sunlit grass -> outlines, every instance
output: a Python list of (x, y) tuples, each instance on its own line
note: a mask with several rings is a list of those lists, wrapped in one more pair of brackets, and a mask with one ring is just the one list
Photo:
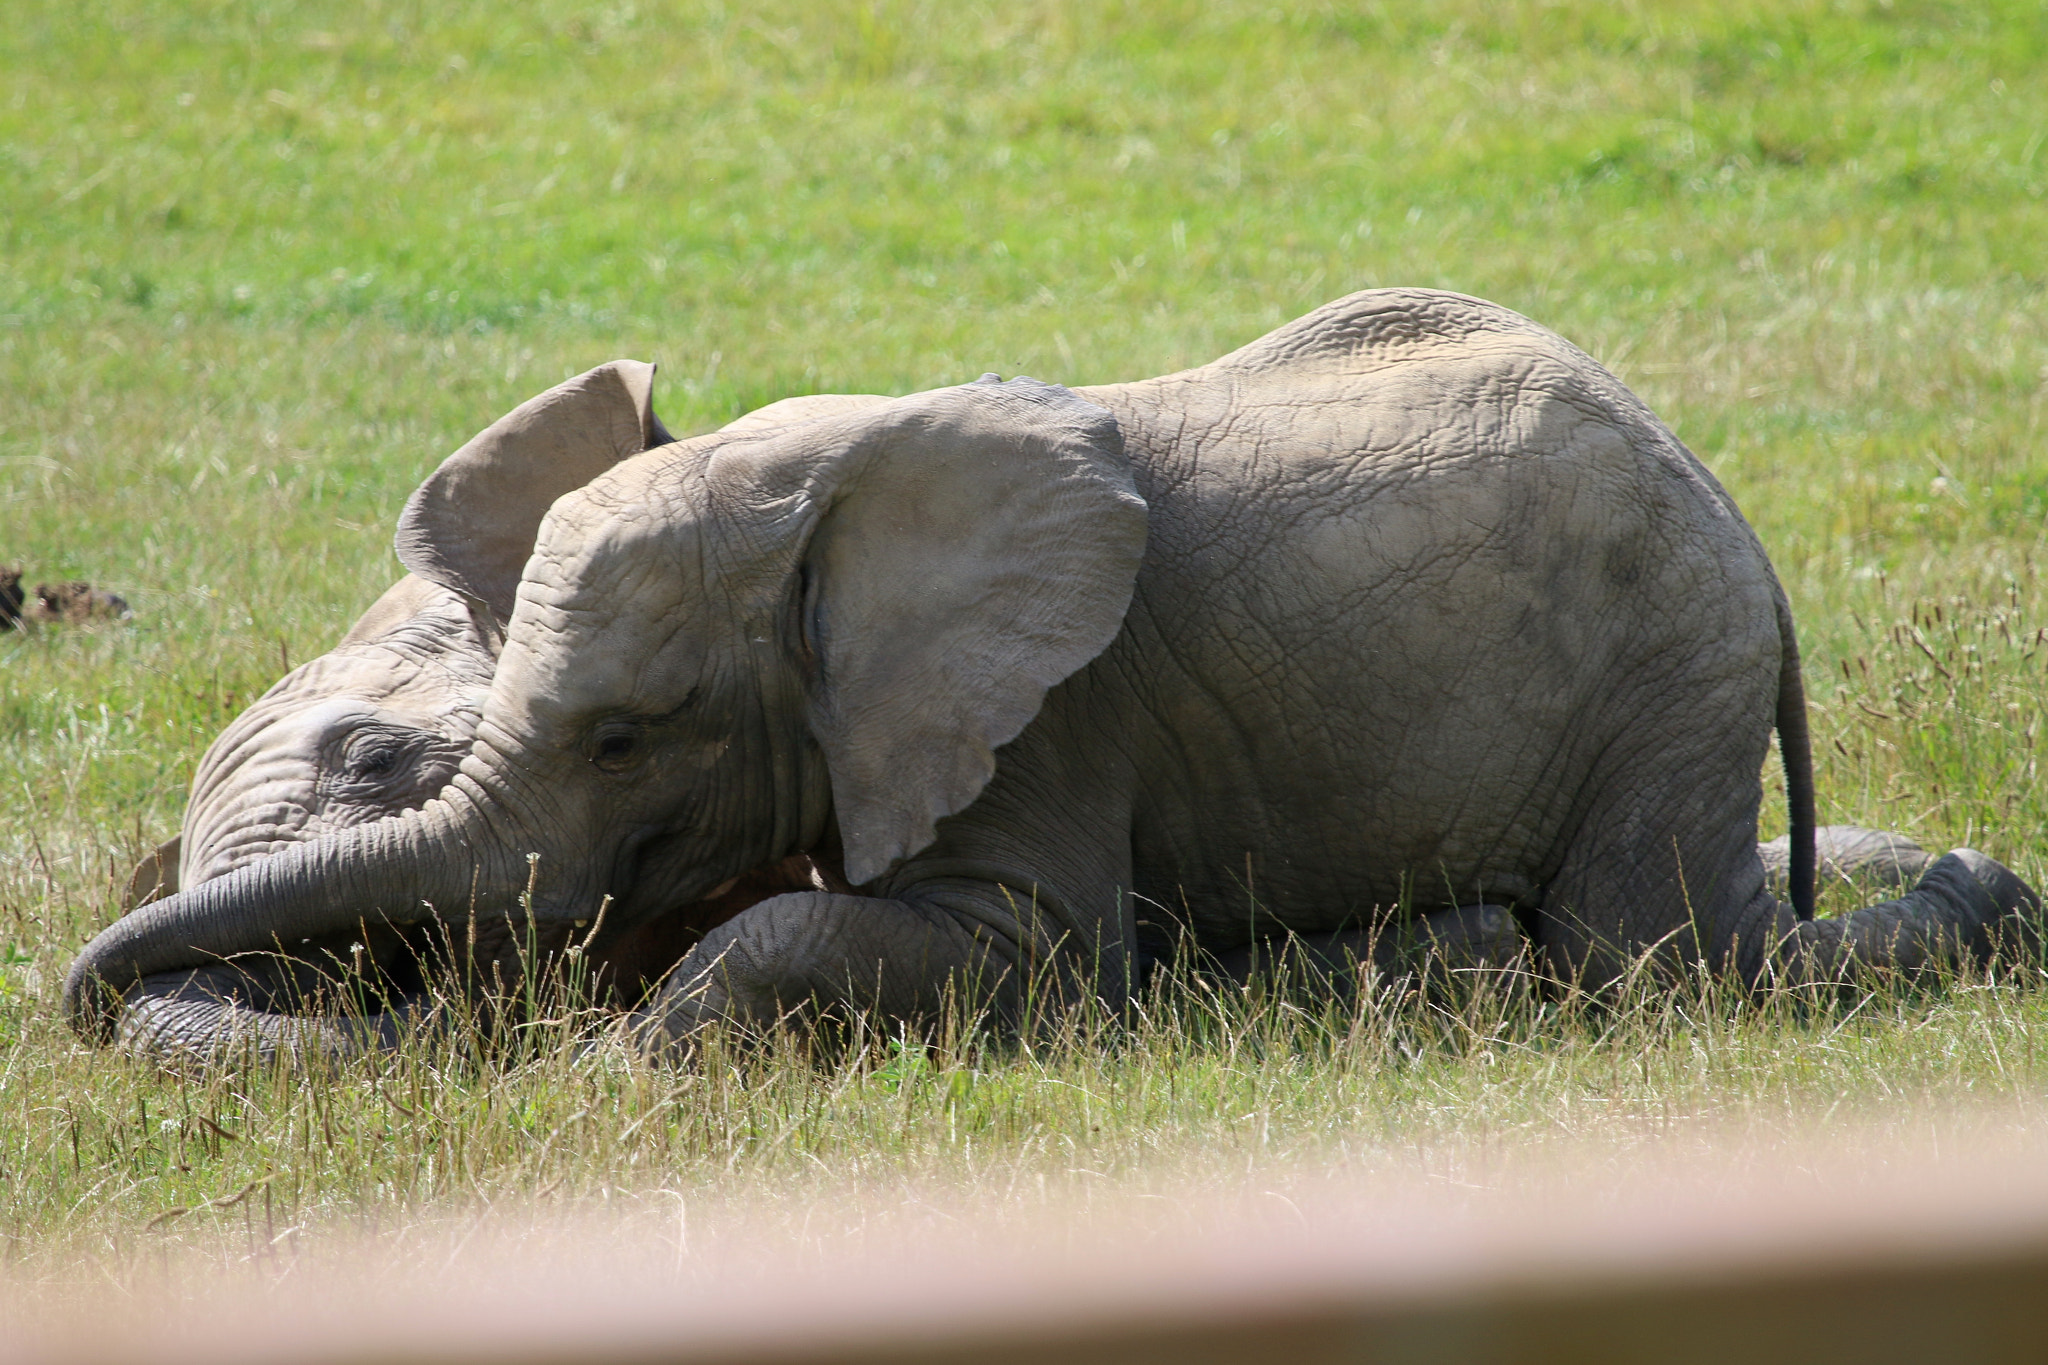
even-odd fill
[[(1627, 1148), (1697, 1126), (1792, 1131), (1818, 1114), (2035, 1099), (2043, 1090), (2044, 995), (2020, 982), (1966, 983), (1816, 1012), (1784, 999), (1754, 1004), (1714, 984), (1646, 982), (1617, 1002), (1547, 1001), (1509, 985), (1441, 1006), (1404, 996), (1378, 997), (1357, 1011), (1167, 984), (1134, 1021), (1085, 1020), (1030, 1045), (957, 1037), (931, 1050), (877, 1028), (844, 1052), (811, 1053), (794, 1039), (709, 1053), (682, 1072), (647, 1068), (598, 1019), (548, 1008), (512, 1038), (427, 1038), (391, 1057), (334, 1065), (163, 1074), (78, 1045), (56, 1017), (49, 987), (63, 957), (32, 941), (9, 953), (0, 1018), (8, 1049), (0, 1080), (0, 1165), (14, 1173), (0, 1217), (9, 1257), (24, 1276), (70, 1294), (87, 1278), (155, 1273), (170, 1263), (290, 1265), (304, 1242), (337, 1232), (403, 1239), (498, 1206), (623, 1202), (657, 1220), (666, 1194), (793, 1223), (804, 1200), (849, 1219), (873, 1182), (901, 1180), (1005, 1191), (1033, 1205), (1072, 1198), (1077, 1180), (1144, 1189), (1159, 1171), (1224, 1180), (1303, 1169), (1369, 1172), (1425, 1157), (1453, 1173), (1488, 1152), (1595, 1141)], [(1923, 630), (1936, 654), (1898, 672), (1905, 701), (1882, 694), (1847, 739), (1867, 767), (1903, 785), (1912, 763), (1942, 775), (1952, 767), (1916, 749), (1903, 707), (1961, 731), (1983, 685), (1952, 631)], [(75, 923), (106, 903), (102, 882), (60, 868), (39, 898), (16, 900), (31, 922)], [(1945, 658), (1953, 691), (1929, 704), (1909, 681)], [(2018, 690), (2017, 669), (1992, 649), (1989, 682)], [(1845, 908), (1859, 897), (1832, 890), (1827, 908)], [(1978, 641), (2005, 638), (1978, 617)]]
[(710, 1037), (688, 1068), (651, 1068), (603, 1017), (554, 1004), (530, 1024), (486, 1035), (463, 1020), (388, 1054), (349, 1061), (163, 1072), (71, 1046), (45, 1011), (20, 1010), (5, 1080), (11, 1103), (0, 1159), (34, 1178), (12, 1182), (0, 1232), (16, 1276), (70, 1294), (85, 1266), (120, 1278), (176, 1266), (288, 1266), (306, 1243), (344, 1234), (401, 1243), (429, 1228), (539, 1201), (566, 1208), (682, 1204), (757, 1210), (758, 1218), (786, 1224), (811, 1207), (842, 1224), (876, 1188), (967, 1189), (1011, 1212), (1067, 1203), (1092, 1182), (1142, 1191), (1153, 1181), (1291, 1180), (1303, 1174), (1367, 1175), (1427, 1161), (1453, 1179), (1501, 1152), (1603, 1147), (1617, 1159), (1688, 1133), (1782, 1140), (1827, 1114), (1867, 1120), (1906, 1099), (1915, 1107), (2034, 1106), (2047, 1073), (2048, 1006), (2028, 982), (1966, 978), (1820, 1010), (1786, 995), (1750, 1000), (1712, 980), (1638, 981), (1616, 996), (1554, 998), (1512, 975), (1479, 978), (1430, 1001), (1391, 981), (1341, 1007), (1177, 980), (1161, 983), (1127, 1019), (1078, 1014), (1029, 1042), (944, 1027), (927, 1039), (860, 1024), (829, 1045), (789, 1032), (764, 1042)]
[(395, 574), (388, 535), (404, 495), (441, 456), (522, 397), (614, 355), (659, 359), (658, 406), (679, 432), (800, 390), (905, 391), (996, 370), (1082, 384), (1198, 364), (1342, 292), (1383, 283), (1452, 287), (1518, 307), (1615, 367), (1712, 467), (1752, 519), (1791, 591), (1807, 655), (1823, 817), (1983, 848), (2042, 883), (2048, 806), (2038, 781), (2048, 503), (2048, 28), (2032, 4), (1555, 5), (944, 4), (167, 4), (23, 0), (0, 33), (0, 562), (114, 588), (137, 609), (127, 625), (0, 637), (0, 1236), (25, 1275), (70, 1284), (129, 1274), (168, 1247), (222, 1260), (282, 1256), (322, 1228), (396, 1230), (506, 1199), (653, 1199), (663, 1189), (773, 1202), (913, 1173), (1032, 1190), (1038, 1178), (1143, 1183), (1149, 1169), (1399, 1162), (1424, 1149), (1542, 1144), (1708, 1119), (1768, 1125), (1849, 1108), (2038, 1095), (2039, 993), (1980, 984), (1877, 1000), (1847, 1016), (1749, 1007), (1703, 988), (1648, 993), (1601, 1014), (1497, 995), (1450, 1014), (1394, 1000), (1337, 1021), (1197, 994), (1042, 1045), (796, 1056), (794, 1043), (680, 1073), (649, 1071), (575, 1020), (493, 1060), (446, 1039), (343, 1068), (164, 1076), (79, 1047), (54, 1016), (54, 984), (140, 852), (174, 830), (197, 753), (285, 665), (322, 650)]

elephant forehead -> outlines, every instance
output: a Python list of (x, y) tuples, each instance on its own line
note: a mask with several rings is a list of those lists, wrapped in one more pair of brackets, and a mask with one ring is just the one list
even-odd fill
[(306, 807), (314, 798), (322, 757), (335, 735), (372, 719), (378, 708), (355, 698), (332, 698), (289, 710), (276, 708), (246, 713), (208, 750), (195, 774), (185, 822), (189, 845), (200, 843), (223, 820), (248, 819), (256, 806)]
[(661, 451), (625, 463), (551, 509), (519, 587), (485, 714), (515, 732), (577, 722), (607, 709), (668, 711), (739, 632), (735, 620), (751, 620), (759, 584), (731, 561), (744, 560), (745, 530), (707, 515), (701, 478)]
[(620, 462), (588, 484), (561, 497), (549, 508), (536, 536), (533, 564), (560, 564), (573, 573), (575, 566), (600, 567), (620, 554), (640, 554), (651, 540), (665, 538), (692, 521), (691, 506), (700, 499), (701, 458), (675, 447), (666, 447)]
[(227, 727), (202, 756), (194, 789), (262, 753), (281, 755), (310, 751), (325, 735), (372, 719), (466, 738), (482, 705), (489, 679), (487, 659), (482, 667), (450, 667), (445, 659), (422, 658), (407, 650), (375, 644), (350, 646), (308, 662), (281, 679)]
[(516, 730), (544, 729), (555, 724), (575, 724), (602, 712), (666, 711), (676, 703), (670, 693), (686, 693), (713, 649), (702, 624), (673, 609), (675, 604), (643, 613), (636, 605), (615, 611), (528, 610), (523, 602), (506, 646), (486, 712), (487, 718)]
[(374, 700), (353, 696), (332, 696), (294, 706), (253, 707), (208, 750), (195, 781), (195, 797), (204, 787), (229, 775), (261, 765), (315, 764), (331, 740), (369, 723), (425, 730), (441, 730), (461, 714), (422, 715), (413, 710), (380, 705)]
[(275, 715), (301, 712), (328, 699), (385, 707), (428, 719), (466, 701), (473, 705), (488, 682), (492, 661), (486, 649), (424, 648), (415, 636), (403, 635), (391, 639), (346, 645), (297, 667), (265, 692), (243, 717), (262, 718), (267, 725)]
[(666, 503), (619, 505), (607, 501), (563, 501), (550, 513), (519, 586), (507, 639), (515, 634), (522, 615), (549, 631), (569, 628), (579, 617), (607, 623), (613, 616), (641, 616), (670, 607), (685, 596), (684, 584), (702, 562), (703, 531), (694, 519), (676, 517)]
[(674, 520), (658, 507), (626, 507), (587, 503), (574, 508), (558, 505), (521, 581), (496, 676), (496, 693), (541, 691), (554, 698), (615, 689), (614, 660), (648, 660), (689, 646), (685, 636), (701, 632), (705, 609), (722, 591), (706, 568), (710, 548), (704, 527), (692, 519)]
[(557, 562), (568, 565), (640, 551), (648, 541), (672, 522), (665, 505), (645, 500), (623, 502), (615, 498), (572, 497), (557, 503), (548, 515), (536, 540), (535, 557), (538, 562)]

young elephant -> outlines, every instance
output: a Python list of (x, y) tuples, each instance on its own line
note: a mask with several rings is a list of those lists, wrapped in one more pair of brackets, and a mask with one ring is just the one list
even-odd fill
[[(502, 641), (502, 623), (478, 602), (429, 578), (411, 573), (394, 585), (354, 624), (334, 650), (289, 672), (231, 724), (200, 758), (177, 847), (177, 871), (163, 891), (211, 880), (285, 847), (419, 806), (442, 789), (469, 747)], [(672, 440), (651, 408), (653, 365), (621, 360), (599, 367), (523, 404), (450, 455), (413, 496), (439, 504), (450, 535), (488, 544), (524, 563), (548, 506), (621, 460)]]
[[(144, 858), (129, 880), (124, 911), (218, 878), (291, 846), (419, 807), (443, 788), (470, 747), (502, 639), (501, 627), (481, 604), (416, 575), (407, 575), (378, 599), (333, 650), (290, 671), (225, 729), (199, 760), (180, 834)], [(623, 360), (597, 368), (522, 406), (451, 455), (416, 496), (432, 501), (471, 539), (529, 550), (547, 505), (623, 458), (671, 440), (650, 406), (653, 366)], [(284, 934), (287, 945), (306, 939), (303, 960), (282, 968), (274, 956), (236, 967), (152, 977), (131, 994), (121, 1023), (131, 1043), (160, 1050), (212, 1039), (231, 1022), (269, 1037), (341, 1032), (336, 1022), (294, 1017), (290, 995), (322, 985), (323, 954), (348, 960), (347, 947)], [(653, 926), (600, 968), (624, 996), (635, 998), (688, 949), (690, 935), (770, 893), (814, 885), (806, 866), (755, 873), (698, 908), (688, 923)], [(502, 924), (485, 931), (475, 966), (511, 970), (525, 946)], [(395, 938), (381, 943), (387, 977), (408, 945)], [(382, 1017), (371, 1026), (388, 1034), (397, 1020)]]
[[(1455, 294), (1393, 289), (1350, 296), (1198, 370), (1076, 392), (1027, 380), (977, 383), (681, 443), (627, 460), (553, 508), (523, 574), (409, 511), (408, 566), (487, 603), (507, 635), (472, 749), (444, 793), (418, 810), (339, 833), (150, 906), (87, 945), (66, 983), (70, 1016), (91, 1036), (105, 1030), (104, 988), (258, 947), (277, 935), (429, 921), (449, 905), (514, 906), (541, 851), (532, 913), (549, 924), (584, 920), (607, 894), (621, 933), (745, 870), (800, 851), (840, 856), (857, 893), (813, 889), (768, 898), (710, 932), (673, 973), (647, 1020), (651, 1041), (685, 1040), (711, 1020), (766, 1021), (809, 999), (920, 1017), (958, 998), (1016, 1017), (1043, 994), (1123, 1000), (1160, 921), (1215, 954), (1290, 932), (1336, 948), (1399, 917), (1518, 926), (1557, 975), (1607, 980), (1648, 948), (1758, 981), (1774, 974), (1838, 980), (1862, 964), (1911, 968), (1978, 955), (2038, 915), (2038, 899), (2010, 871), (1970, 849), (1940, 858), (1900, 900), (1814, 922), (1811, 778), (1791, 614), (1761, 546), (1713, 477), (1617, 380), (1559, 337), (1503, 309)], [(1770, 893), (1755, 842), (1761, 763), (1778, 728), (1794, 818), (1791, 904)]]
[[(351, 628), (334, 650), (291, 671), (226, 728), (200, 759), (180, 834), (146, 856), (131, 875), (123, 911), (222, 876), (288, 847), (418, 807), (441, 790), (470, 746), (502, 641), (502, 627), (481, 601), (409, 574), (387, 591)], [(650, 405), (653, 365), (620, 360), (597, 368), (522, 405), (452, 454), (413, 496), (413, 508), (433, 508), (444, 534), (524, 561), (548, 505), (623, 458), (672, 440)], [(278, 935), (295, 959), (268, 953), (235, 965), (153, 975), (129, 994), (120, 1021), (128, 1044), (151, 1051), (215, 1049), (239, 1029), (272, 1046), (286, 1039), (335, 1046), (394, 1035), (400, 1018), (389, 1012), (350, 1025), (300, 1012), (307, 998), (334, 984), (334, 965), (377, 972), (387, 987), (423, 989), (412, 955), (447, 947), (451, 937), (389, 935), (357, 927), (336, 936)], [(627, 1003), (639, 999), (710, 928), (769, 895), (839, 883), (798, 856), (747, 872), (673, 914), (616, 937), (590, 964), (598, 985)], [(576, 926), (553, 925), (530, 944), (504, 918), (460, 935), (473, 975), (487, 981), (523, 970), (529, 951), (557, 954)], [(369, 963), (349, 950), (365, 941)]]

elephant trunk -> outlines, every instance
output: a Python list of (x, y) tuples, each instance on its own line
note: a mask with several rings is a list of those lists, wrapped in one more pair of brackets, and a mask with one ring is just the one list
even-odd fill
[(301, 941), (349, 931), (360, 924), (408, 924), (426, 920), (436, 907), (452, 919), (502, 899), (508, 887), (523, 885), (527, 868), (518, 852), (495, 837), (478, 840), (466, 836), (490, 827), (481, 820), (463, 819), (452, 793), (424, 807), (273, 854), (232, 873), (140, 908), (105, 929), (83, 949), (66, 977), (64, 1008), (72, 1027), (89, 1039), (106, 1042), (113, 1035), (119, 998), (147, 977), (182, 968), (204, 966), (243, 953), (287, 951)]
[[(267, 1063), (284, 1057), (341, 1059), (395, 1046), (408, 1030), (428, 1029), (444, 1023), (426, 1000), (374, 1013), (291, 1013), (240, 998), (249, 982), (230, 966), (169, 972), (147, 978), (128, 993), (117, 1015), (116, 1042), (129, 1054), (165, 1064), (194, 1063), (203, 1065), (248, 1058)], [(264, 995), (260, 983), (247, 993), (259, 1003)]]

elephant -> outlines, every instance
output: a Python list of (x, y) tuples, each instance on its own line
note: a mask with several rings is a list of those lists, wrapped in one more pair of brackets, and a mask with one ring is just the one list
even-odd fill
[[(1207, 365), (1153, 379), (1075, 389), (997, 375), (899, 398), (830, 396), (626, 459), (552, 505), (527, 560), (467, 541), (415, 503), (399, 541), (412, 572), (483, 603), (506, 636), (470, 751), (443, 792), (417, 809), (338, 832), (143, 908), (88, 943), (66, 979), (67, 1015), (85, 1036), (105, 1037), (121, 991), (153, 973), (193, 969), (292, 935), (387, 923), (397, 931), (525, 906), (538, 925), (575, 924), (609, 898), (608, 934), (625, 934), (747, 870), (801, 852), (843, 870), (846, 886), (771, 895), (705, 934), (637, 1016), (648, 1049), (686, 1052), (707, 1026), (766, 1027), (799, 1011), (848, 1009), (918, 1020), (963, 1004), (1004, 1027), (1032, 1028), (1046, 1009), (1089, 999), (1116, 1010), (1175, 941), (1224, 955), (1284, 939), (1356, 959), (1389, 927), (1466, 941), (1477, 956), (1526, 940), (1548, 980), (1599, 986), (1639, 963), (1703, 965), (1751, 987), (1979, 960), (2036, 932), (2040, 900), (2009, 868), (1969, 848), (1937, 858), (1902, 896), (1832, 919), (1813, 919), (1815, 796), (1790, 604), (1757, 537), (1711, 474), (1622, 382), (1560, 336), (1509, 310), (1462, 294), (1393, 288), (1343, 297)], [(1756, 842), (1762, 764), (1776, 729), (1790, 806), (1789, 901), (1771, 892)]]
[[(286, 847), (420, 806), (442, 789), (469, 748), (502, 642), (502, 628), (477, 601), (409, 573), (396, 582), (352, 625), (334, 649), (291, 670), (238, 716), (204, 752), (195, 771), (180, 832), (140, 860), (126, 885), (123, 912), (229, 873)], [(619, 360), (578, 376), (507, 415), (449, 457), (414, 497), (462, 516), (466, 534), (529, 548), (548, 504), (622, 458), (673, 440), (651, 408), (653, 365)], [(212, 1037), (229, 1027), (228, 1002), (241, 1004), (231, 1022), (272, 1042), (306, 1033), (308, 1021), (249, 1006), (256, 969), (245, 966), (151, 979), (132, 999), (121, 1020), (125, 1040), (142, 1050), (165, 1050)], [(767, 895), (815, 884), (810, 868), (799, 862), (756, 872), (615, 949), (595, 965), (602, 984), (624, 999), (637, 998), (660, 972), (681, 958), (697, 932)], [(484, 976), (515, 971), (523, 944), (499, 922), (472, 948)], [(311, 945), (292, 983), (309, 994), (325, 957), (347, 956), (342, 944)], [(396, 1016), (374, 1019), (371, 1031), (388, 1039), (399, 1024)], [(289, 996), (282, 981), (271, 981), (258, 997)], [(385, 971), (396, 968), (387, 942)]]
[[(1915, 842), (1896, 833), (1851, 826), (1822, 826), (1815, 831), (1816, 873), (1823, 880), (1859, 887), (1866, 885), (1903, 890), (1922, 875), (1938, 860)], [(1791, 875), (1791, 836), (1783, 836), (1759, 845), (1758, 853), (1765, 869), (1768, 884), (1777, 892), (1789, 890)]]
[[(502, 627), (475, 600), (408, 572), (356, 621), (333, 650), (288, 672), (223, 731), (197, 765), (180, 834), (139, 867), (129, 895), (137, 901), (229, 873), (282, 847), (421, 805), (440, 791), (469, 747), (502, 641)], [(673, 440), (652, 409), (652, 365), (623, 360), (599, 367), (544, 393), (488, 427), (440, 465), (412, 498), (441, 504), (457, 535), (485, 538), (529, 552), (547, 506), (620, 460)]]

